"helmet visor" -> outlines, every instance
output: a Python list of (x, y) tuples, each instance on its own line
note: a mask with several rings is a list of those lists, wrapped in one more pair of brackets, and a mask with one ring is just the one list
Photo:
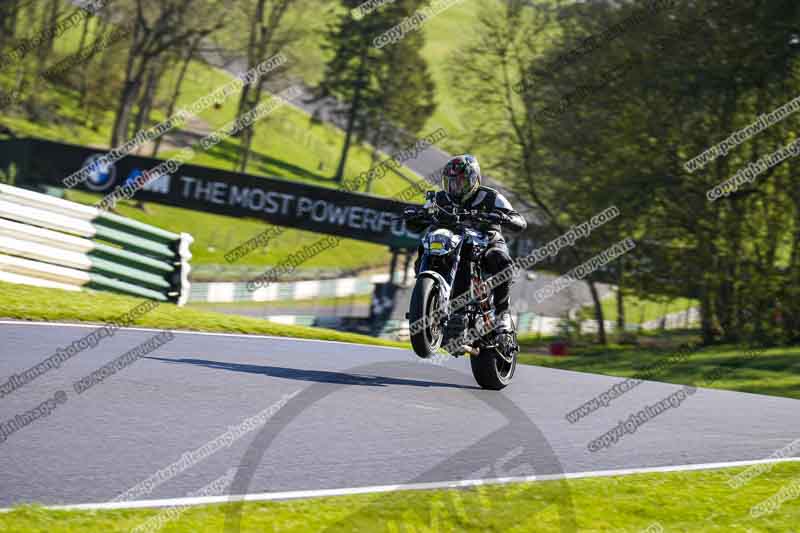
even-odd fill
[(447, 175), (443, 176), (443, 188), (451, 198), (459, 200), (469, 193), (472, 187), (471, 181), (466, 173), (460, 172), (455, 175)]

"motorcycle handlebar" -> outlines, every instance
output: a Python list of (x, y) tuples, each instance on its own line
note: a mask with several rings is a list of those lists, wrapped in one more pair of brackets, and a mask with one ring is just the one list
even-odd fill
[(461, 225), (463, 219), (469, 219), (490, 224), (497, 223), (498, 221), (484, 213), (479, 212), (478, 210), (456, 209), (449, 211), (437, 205), (436, 207), (443, 213), (448, 220), (444, 220), (437, 217), (423, 208), (408, 208), (404, 210), (403, 214), (396, 218), (406, 220), (416, 218), (424, 218), (441, 223), (446, 223), (451, 221)]
[(454, 210), (451, 216), (455, 216), (458, 219), (470, 219), (475, 221), (487, 223), (491, 224), (498, 222), (494, 218), (485, 213), (482, 213), (476, 210)]

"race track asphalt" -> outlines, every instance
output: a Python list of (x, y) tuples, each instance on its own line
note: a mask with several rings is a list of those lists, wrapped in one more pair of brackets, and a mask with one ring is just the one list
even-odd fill
[[(586, 445), (635, 412), (679, 390), (677, 386), (648, 381), (573, 425), (564, 414), (621, 380), (616, 378), (520, 365), (512, 385), (500, 393), (477, 389), (465, 359), (451, 360), (440, 366), (421, 363), (410, 351), (350, 344), (277, 338), (175, 333), (175, 339), (79, 395), (72, 384), (156, 334), (151, 330), (123, 330), (0, 399), (0, 423), (33, 408), (62, 389), (68, 400), (0, 442), (0, 508), (22, 503), (67, 504), (108, 501), (219, 436), (292, 394), (263, 427), (247, 432), (202, 459), (176, 470), (138, 499), (183, 497), (224, 474), (231, 466), (248, 471), (234, 493), (322, 489), (586, 471), (761, 459), (800, 436), (800, 401), (704, 389), (628, 434), (611, 447), (590, 453)], [(85, 326), (0, 323), (0, 388), (7, 379), (92, 331)]]

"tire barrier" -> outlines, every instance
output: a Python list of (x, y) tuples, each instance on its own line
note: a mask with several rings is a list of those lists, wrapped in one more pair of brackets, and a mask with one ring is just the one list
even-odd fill
[(188, 300), (190, 287), (189, 281), (192, 236), (187, 233), (175, 234), (156, 227), (80, 204), (21, 188), (0, 184), (0, 281), (79, 291), (83, 287), (132, 295), (182, 305)]

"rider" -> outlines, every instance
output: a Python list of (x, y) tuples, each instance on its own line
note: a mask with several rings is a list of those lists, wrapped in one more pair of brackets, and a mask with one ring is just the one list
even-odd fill
[[(432, 202), (451, 212), (455, 206), (461, 209), (475, 210), (491, 221), (488, 225), (475, 221), (474, 227), (487, 231), (490, 242), (482, 261), (485, 271), (490, 275), (494, 275), (512, 266), (512, 261), (502, 231), (503, 227), (515, 232), (523, 231), (528, 226), (524, 218), (516, 211), (502, 194), (492, 188), (481, 185), (481, 174), (477, 159), (473, 155), (466, 154), (452, 157), (441, 170), (442, 190), (437, 192)], [(512, 329), (509, 307), (511, 279), (493, 288), (494, 305), (499, 329), (508, 331)], [(423, 250), (421, 244), (415, 266), (417, 273)], [(424, 207), (430, 207), (430, 200)]]

